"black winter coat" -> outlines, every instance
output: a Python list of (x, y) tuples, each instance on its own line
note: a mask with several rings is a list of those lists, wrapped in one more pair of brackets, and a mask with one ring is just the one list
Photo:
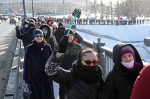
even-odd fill
[(47, 43), (46, 45), (42, 44), (38, 44), (35, 42), (33, 43), (28, 46), (27, 46), (25, 55), (24, 64), (23, 78), (26, 82), (30, 82), (29, 84), (31, 88), (32, 94), (32, 99), (54, 99), (53, 85), (52, 80), (48, 78), (48, 77), (45, 73), (44, 68), (45, 70), (45, 65), (48, 59), (52, 52), (52, 51), (49, 45)]
[(133, 71), (131, 71), (124, 67), (121, 63), (121, 57), (120, 52), (121, 54), (121, 48), (126, 45), (124, 44), (119, 44), (121, 45), (116, 45), (113, 50), (113, 57), (114, 65), (113, 69), (108, 75), (104, 84), (102, 94), (102, 99), (130, 99), (130, 97), (134, 83), (140, 71), (143, 67), (143, 62), (142, 64), (141, 58), (138, 52), (135, 48), (135, 47), (130, 44), (126, 44), (130, 46), (131, 46), (134, 51), (135, 55), (136, 61), (137, 62), (141, 65)]
[(24, 40), (23, 41), (24, 48), (26, 49), (27, 46), (32, 43), (33, 37), (33, 33), (34, 29), (31, 30), (28, 26), (27, 28), (24, 28), (19, 31), (16, 31), (16, 34), (17, 38)]
[(74, 67), (78, 66), (78, 64), (79, 63), (75, 62), (74, 61), (73, 68), (72, 70), (65, 70), (62, 68), (58, 66), (60, 66), (60, 62), (63, 60), (61, 59), (56, 58), (54, 54), (49, 58), (49, 59), (47, 63), (46, 62), (45, 70), (46, 74), (50, 76), (50, 78), (51, 78), (58, 83), (62, 85), (66, 88), (66, 93), (67, 99), (100, 99), (101, 92), (103, 81), (102, 75), (102, 71), (99, 65), (98, 67), (100, 71), (100, 73), (98, 73), (99, 77), (98, 78), (100, 79), (96, 79), (97, 81), (92, 83), (88, 83), (85, 81), (77, 77), (74, 72)]

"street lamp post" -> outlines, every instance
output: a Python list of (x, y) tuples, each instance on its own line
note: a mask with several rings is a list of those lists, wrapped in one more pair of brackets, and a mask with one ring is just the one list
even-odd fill
[(34, 19), (34, 11), (33, 0), (32, 1), (32, 16)]
[(25, 20), (26, 14), (25, 5), (25, 1), (23, 0), (23, 5), (24, 17), (24, 22)]
[(64, 7), (64, 0), (63, 1), (63, 18), (65, 18), (65, 14)]

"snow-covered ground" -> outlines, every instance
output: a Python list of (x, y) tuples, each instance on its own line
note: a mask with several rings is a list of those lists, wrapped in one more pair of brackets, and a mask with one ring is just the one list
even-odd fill
[[(136, 47), (140, 54), (143, 59), (144, 60), (148, 62), (150, 62), (150, 47), (146, 47), (144, 44), (144, 38), (146, 37), (150, 37), (150, 24), (148, 23), (147, 23), (143, 25), (117, 25), (119, 26), (111, 25), (77, 25), (77, 29), (81, 29), (88, 30), (100, 35), (99, 37), (97, 36), (93, 36), (86, 33), (77, 31), (83, 38), (88, 40), (91, 41), (98, 41), (96, 40), (100, 37), (102, 41), (106, 43), (105, 46), (111, 49), (117, 44), (121, 42), (131, 43), (132, 44)], [(113, 38), (114, 39), (107, 38), (104, 36), (108, 36)]]

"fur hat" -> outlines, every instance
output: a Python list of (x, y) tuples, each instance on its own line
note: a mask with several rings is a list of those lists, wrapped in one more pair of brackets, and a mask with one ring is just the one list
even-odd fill
[(39, 29), (37, 29), (33, 31), (33, 37), (34, 39), (36, 35), (39, 34), (43, 35), (43, 31)]

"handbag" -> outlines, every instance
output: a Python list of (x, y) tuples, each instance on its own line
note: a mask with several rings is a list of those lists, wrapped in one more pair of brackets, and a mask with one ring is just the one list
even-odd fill
[(29, 85), (27, 84), (25, 84), (23, 88), (23, 98), (26, 99), (31, 99), (31, 96), (32, 92), (29, 88)]

